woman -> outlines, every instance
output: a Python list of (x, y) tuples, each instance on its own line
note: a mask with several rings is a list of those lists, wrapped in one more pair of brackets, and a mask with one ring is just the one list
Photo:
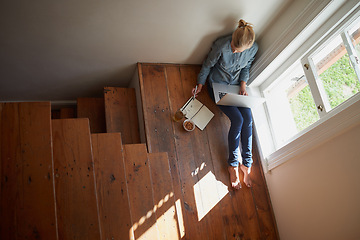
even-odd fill
[[(240, 85), (240, 90), (239, 94), (244, 95), (248, 95), (246, 91), (246, 83), (249, 78), (249, 70), (256, 54), (258, 47), (255, 41), (255, 36), (252, 25), (241, 19), (236, 30), (232, 34), (219, 38), (214, 42), (206, 60), (203, 64), (197, 80), (197, 88), (192, 89), (192, 93), (197, 95), (201, 90), (207, 79), (210, 82), (208, 88), (210, 96), (214, 99), (212, 88), (212, 83), (218, 83), (230, 85)], [(230, 120), (231, 124), (228, 135), (228, 149), (229, 147), (228, 168), (232, 187), (236, 189), (240, 189), (241, 185), (239, 177), (239, 158), (241, 152), (242, 164), (240, 167), (244, 174), (244, 182), (249, 188), (251, 185), (250, 175), (252, 162), (252, 119), (251, 110), (248, 108), (229, 106), (224, 106), (218, 105), (221, 110), (225, 113)], [(238, 147), (241, 140), (241, 151)]]

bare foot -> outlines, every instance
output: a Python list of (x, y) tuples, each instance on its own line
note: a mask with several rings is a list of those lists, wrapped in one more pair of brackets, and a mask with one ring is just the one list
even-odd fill
[(235, 167), (229, 166), (228, 169), (230, 176), (231, 185), (233, 188), (237, 190), (241, 188), (241, 184), (240, 180), (239, 175), (238, 167)]
[(252, 183), (251, 182), (250, 174), (251, 170), (251, 167), (249, 168), (243, 165), (241, 165), (240, 168), (244, 174), (244, 182), (247, 187), (251, 187)]

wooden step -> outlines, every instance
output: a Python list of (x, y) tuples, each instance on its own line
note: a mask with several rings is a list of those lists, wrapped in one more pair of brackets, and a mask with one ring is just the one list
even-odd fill
[(93, 152), (95, 171), (97, 192), (99, 208), (100, 224), (102, 232), (102, 239), (134, 239), (133, 231), (130, 231), (132, 225), (130, 213), (130, 209), (128, 199), (128, 193), (125, 175), (123, 150), (120, 133), (103, 133), (101, 134), (92, 134), (92, 140)]
[(77, 101), (77, 117), (80, 118), (88, 118), (90, 123), (90, 127), (91, 133), (104, 133), (106, 132), (105, 111), (105, 107), (104, 98), (78, 98)]
[(58, 120), (52, 120), (53, 154), (55, 178), (56, 207), (59, 239), (100, 239), (100, 231), (98, 215), (94, 174), (90, 135), (89, 123), (88, 119), (60, 119)]
[(0, 206), (0, 239), (4, 240), (13, 239), (57, 239), (56, 230), (55, 205), (54, 197), (52, 164), (51, 141), (51, 129), (50, 125), (51, 111), (49, 102), (43, 102), (39, 103), (0, 103), (0, 167), (1, 171)]
[(173, 239), (171, 240), (181, 239), (178, 225), (177, 218), (174, 193), (170, 171), (168, 157), (167, 153), (149, 153), (148, 156), (152, 183), (153, 197), (156, 209), (155, 214), (157, 221), (157, 225), (160, 239), (164, 240)]
[(51, 112), (51, 119), (61, 119), (60, 113), (60, 109), (52, 109)]
[(156, 221), (155, 211), (156, 211), (153, 199), (153, 194), (152, 190), (148, 159), (146, 147), (144, 144), (128, 144), (124, 146), (124, 158), (126, 175), (129, 193), (129, 199), (132, 219), (132, 223), (135, 239), (159, 239), (159, 236)]
[(140, 143), (140, 139), (138, 117), (136, 102), (135, 89), (131, 88), (127, 88), (105, 87), (104, 90), (105, 107), (106, 125), (107, 132), (111, 133), (114, 132), (121, 132), (122, 136), (123, 144)]
[(76, 118), (76, 109), (73, 107), (68, 107), (64, 108), (61, 108), (60, 111), (60, 119), (75, 118)]

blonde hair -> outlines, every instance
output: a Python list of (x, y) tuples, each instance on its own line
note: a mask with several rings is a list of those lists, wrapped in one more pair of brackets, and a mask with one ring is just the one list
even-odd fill
[(242, 19), (240, 19), (238, 23), (238, 28), (233, 32), (232, 36), (232, 40), (235, 48), (243, 48), (241, 47), (249, 48), (252, 46), (255, 40), (255, 34), (251, 23), (248, 23)]

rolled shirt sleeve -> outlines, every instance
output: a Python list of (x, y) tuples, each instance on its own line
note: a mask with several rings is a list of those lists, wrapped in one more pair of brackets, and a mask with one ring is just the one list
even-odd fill
[(197, 83), (200, 84), (204, 85), (208, 76), (210, 72), (211, 68), (213, 68), (218, 61), (221, 55), (221, 50), (219, 47), (219, 46), (218, 42), (214, 42), (210, 51), (202, 66), (202, 67), (198, 76)]

